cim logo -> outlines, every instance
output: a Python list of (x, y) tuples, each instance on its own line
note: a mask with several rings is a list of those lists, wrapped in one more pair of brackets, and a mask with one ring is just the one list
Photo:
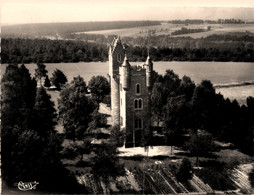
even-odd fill
[(35, 181), (33, 182), (23, 182), (21, 181), (17, 184), (14, 185), (17, 186), (19, 190), (24, 191), (32, 190), (36, 189), (36, 185), (40, 184), (39, 183)]

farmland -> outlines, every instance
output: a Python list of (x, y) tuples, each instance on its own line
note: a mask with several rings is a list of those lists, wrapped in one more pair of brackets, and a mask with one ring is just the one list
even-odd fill
[(179, 30), (183, 27), (189, 29), (203, 29), (205, 32), (198, 33), (184, 34), (171, 36), (176, 37), (188, 36), (195, 39), (208, 36), (214, 34), (240, 33), (244, 32), (254, 33), (254, 25), (250, 23), (250, 24), (241, 23), (237, 24), (231, 24), (211, 23), (205, 22), (196, 24), (194, 23), (174, 23), (166, 21), (116, 21), (114, 22), (90, 22), (68, 23), (56, 23), (34, 24), (27, 24), (8, 26), (2, 26), (2, 34), (3, 38), (12, 37), (41, 38), (58, 39), (58, 40), (62, 39), (71, 40), (77, 35), (83, 34), (98, 35), (103, 35), (107, 37), (113, 35), (118, 35), (124, 37), (131, 37), (135, 38), (140, 36), (142, 37), (150, 35), (156, 36), (163, 35), (170, 35), (174, 32)]
[(185, 34), (172, 36), (173, 37), (177, 37), (188, 36), (193, 38), (197, 38), (206, 37), (213, 34), (221, 34), (237, 32), (244, 32), (248, 31), (249, 32), (254, 33), (254, 25), (252, 24), (191, 24), (187, 25), (183, 24), (175, 24), (163, 22), (159, 25), (138, 27), (128, 28), (117, 29), (101, 30), (85, 32), (76, 32), (73, 34), (80, 34), (84, 33), (89, 34), (98, 34), (107, 36), (112, 35), (126, 36), (135, 37), (141, 36), (156, 35), (171, 35), (171, 33), (177, 30), (179, 30), (183, 27), (190, 29), (206, 29), (209, 25), (211, 28), (211, 30), (200, 33)]
[(41, 38), (51, 36), (49, 37), (62, 38), (60, 37), (66, 38), (70, 33), (83, 31), (87, 31), (102, 30), (118, 28), (119, 29), (129, 27), (131, 27), (157, 25), (161, 23), (158, 21), (109, 21), (107, 22), (80, 22), (58, 23), (43, 23), (25, 24), (6, 26), (2, 26), (1, 31), (2, 29), (2, 37), (20, 37)]

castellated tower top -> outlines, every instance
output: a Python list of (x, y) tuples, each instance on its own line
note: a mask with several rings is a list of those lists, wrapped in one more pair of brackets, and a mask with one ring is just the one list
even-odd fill
[(109, 52), (110, 53), (114, 53), (119, 47), (123, 49), (124, 51), (125, 49), (125, 48), (122, 43), (120, 37), (120, 36), (116, 37), (115, 37), (110, 45)]
[(120, 68), (123, 62), (125, 53), (125, 49), (119, 37), (116, 38), (115, 37), (111, 45), (110, 43), (109, 52), (109, 76), (110, 74), (112, 78), (117, 78), (117, 77), (119, 74), (119, 66)]

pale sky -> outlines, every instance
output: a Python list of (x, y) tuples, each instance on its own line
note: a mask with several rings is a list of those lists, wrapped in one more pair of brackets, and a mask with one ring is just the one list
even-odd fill
[(1, 0), (1, 23), (4, 24), (39, 23), (50, 22), (75, 22), (98, 21), (134, 20), (162, 20), (185, 19), (205, 19), (232, 18), (242, 19), (250, 21), (254, 21), (254, 0), (124, 0), (126, 1), (120, 0)]

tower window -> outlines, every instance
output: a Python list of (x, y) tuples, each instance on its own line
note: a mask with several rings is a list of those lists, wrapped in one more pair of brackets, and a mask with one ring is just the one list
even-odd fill
[(135, 109), (139, 108), (138, 107), (138, 100), (136, 98), (134, 101), (135, 106), (134, 104)]
[(139, 99), (138, 105), (140, 109), (141, 107), (142, 109), (142, 99)]
[(138, 84), (140, 83), (136, 84), (136, 94), (140, 94), (141, 93), (140, 84)]
[(121, 54), (117, 54), (117, 58), (118, 62), (122, 62), (122, 59)]
[(143, 122), (141, 118), (137, 118), (136, 120), (135, 118), (135, 129), (142, 129), (143, 127)]
[(143, 103), (142, 98), (138, 98), (140, 99), (135, 99), (134, 102), (134, 108), (137, 109), (142, 109), (143, 107)]

